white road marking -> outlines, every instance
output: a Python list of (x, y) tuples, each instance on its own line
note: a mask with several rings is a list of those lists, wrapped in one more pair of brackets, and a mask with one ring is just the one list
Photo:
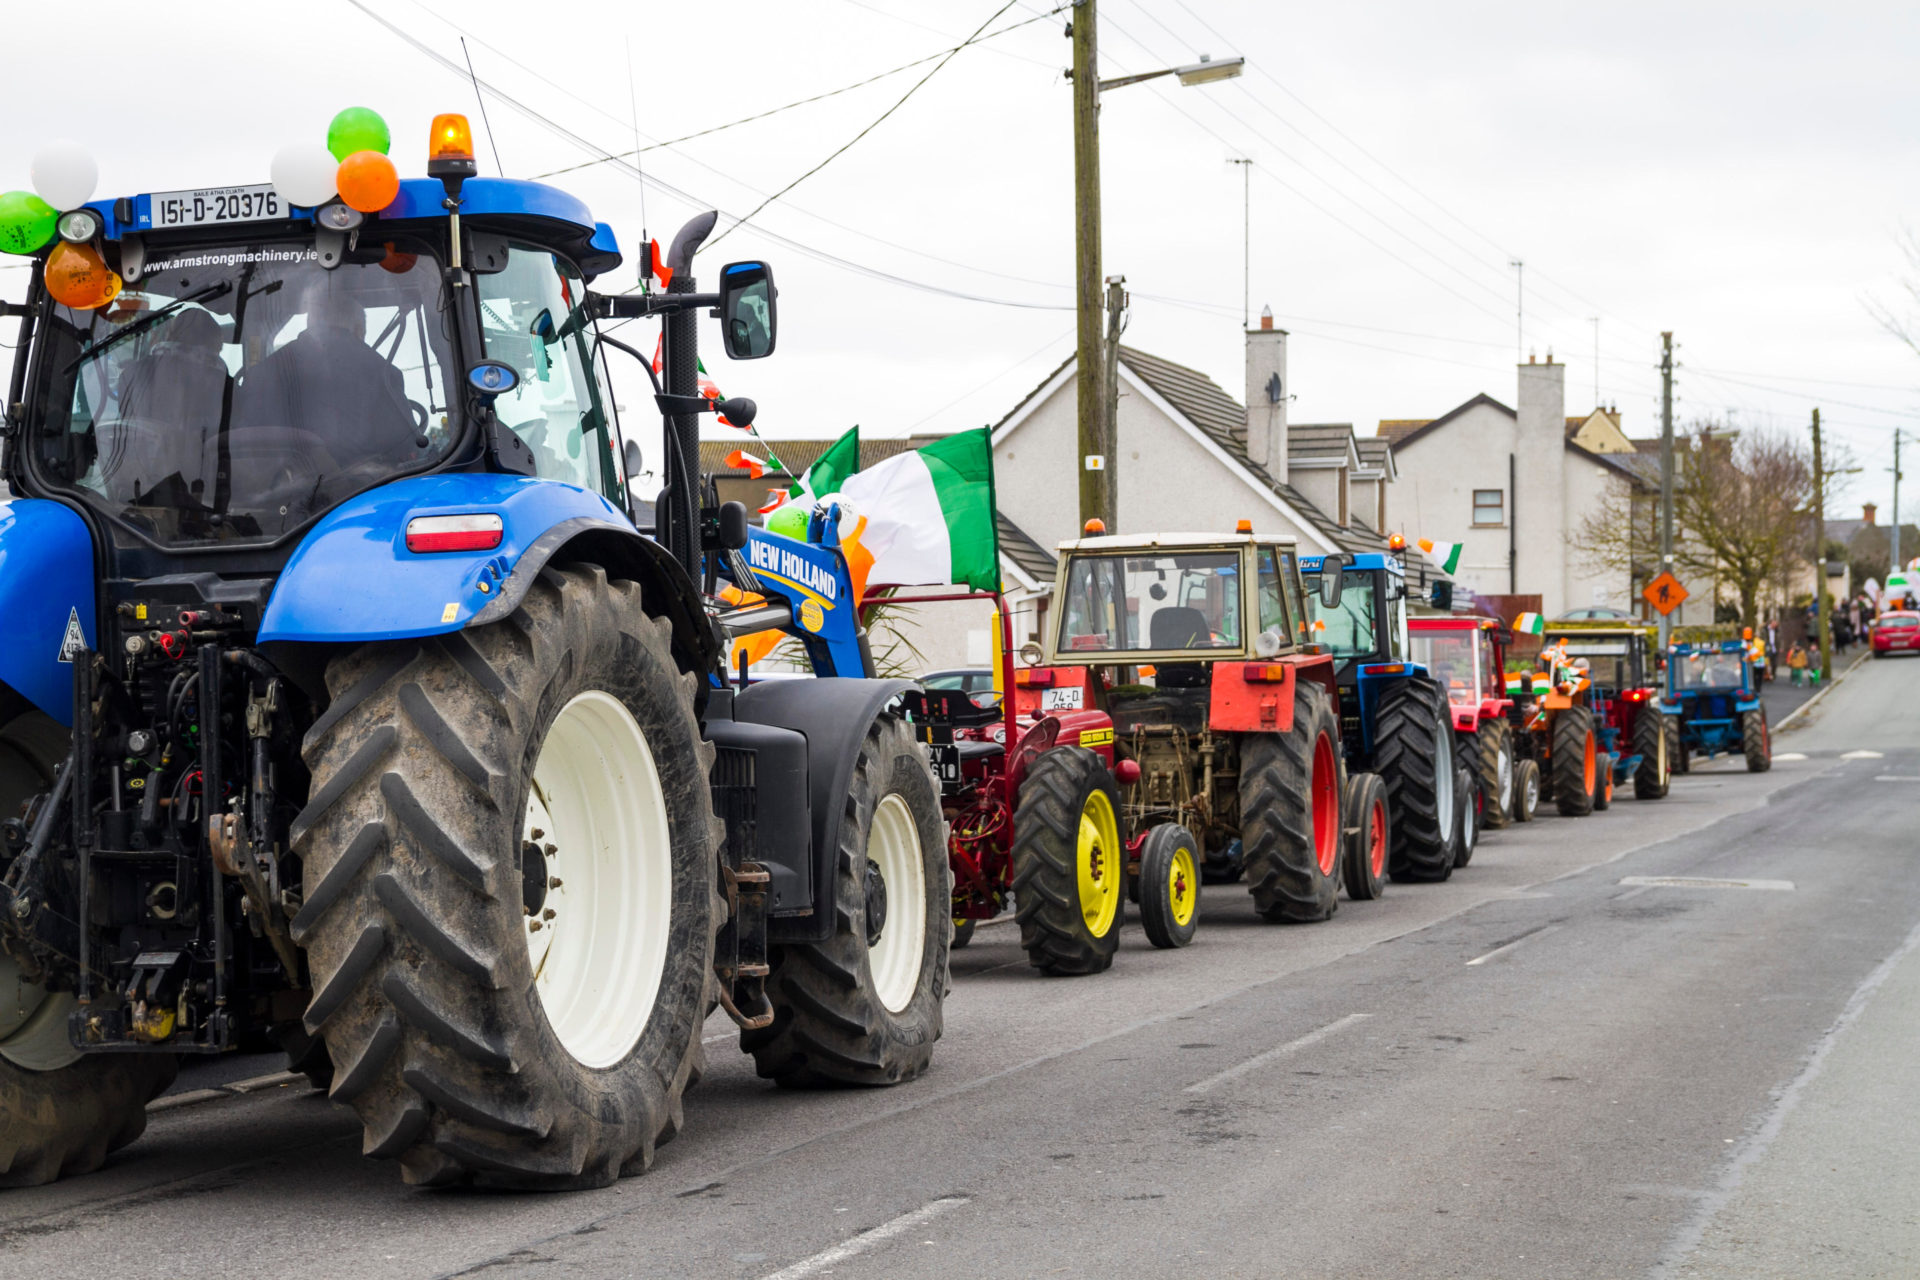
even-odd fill
[(307, 1078), (302, 1072), (282, 1071), (213, 1087), (164, 1096), (148, 1103), (146, 1109), (150, 1114), (299, 1083), (307, 1083)]
[(1861, 1016), (1872, 996), (1910, 953), (1920, 946), (1919, 926), (1857, 986), (1838, 1018), (1813, 1047), (1800, 1074), (1777, 1094), (1773, 1108), (1759, 1126), (1738, 1143), (1716, 1188), (1701, 1200), (1691, 1220), (1673, 1237), (1660, 1264), (1662, 1269), (1678, 1262), (1699, 1245), (1714, 1217), (1728, 1204), (1741, 1185), (1746, 1169), (1761, 1158), (1774, 1142), (1807, 1086), (1819, 1075), (1834, 1044)]
[(1920, 775), (1876, 775), (1874, 780), (1878, 782), (1920, 782)]
[(1804, 753), (1791, 752), (1787, 753), (1779, 753), (1772, 756), (1773, 762), (1793, 762), (1804, 761), (1808, 758)]
[(800, 1280), (820, 1274), (838, 1264), (865, 1253), (911, 1229), (969, 1202), (969, 1197), (955, 1196), (937, 1199), (837, 1245), (768, 1275), (763, 1280)]
[(1865, 749), (1861, 749), (1844, 753), (1839, 757), (1844, 760), (1869, 759), (1877, 759), (1884, 758), (1884, 753)]
[(224, 1089), (209, 1088), (161, 1097), (147, 1104), (146, 1110), (151, 1113), (169, 1110), (227, 1097), (234, 1096)]
[(1787, 880), (1755, 879), (1736, 879), (1674, 876), (1670, 877), (1627, 877), (1620, 879), (1619, 884), (1653, 887), (1766, 890), (1771, 891), (1794, 891), (1795, 883)]
[(307, 1082), (307, 1077), (302, 1073), (288, 1070), (269, 1074), (230, 1083), (222, 1087), (232, 1092), (243, 1094), (300, 1082)]
[(1275, 1048), (1257, 1055), (1221, 1072), (1186, 1087), (1185, 1093), (1205, 1093), (1218, 1085), (1235, 1079), (1273, 1060), (1319, 1042), (1345, 1028), (1371, 1016), (1365, 1013), (1353, 1013)]
[(1525, 942), (1557, 930), (1557, 925), (1545, 925), (1529, 931), (1493, 950), (1464, 963), (1469, 967), (1479, 966), (1516, 948)]

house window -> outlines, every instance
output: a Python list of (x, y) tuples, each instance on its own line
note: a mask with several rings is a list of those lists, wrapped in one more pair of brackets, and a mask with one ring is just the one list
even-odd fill
[(1477, 526), (1499, 526), (1504, 524), (1504, 491), (1497, 489), (1475, 489), (1473, 493), (1473, 524)]

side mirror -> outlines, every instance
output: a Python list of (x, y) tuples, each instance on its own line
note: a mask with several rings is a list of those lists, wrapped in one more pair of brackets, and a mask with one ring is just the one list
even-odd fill
[(1431, 584), (1430, 603), (1436, 610), (1451, 611), (1453, 604), (1453, 582), (1446, 580), (1437, 580)]
[(629, 482), (642, 473), (644, 469), (642, 450), (637, 440), (629, 439), (625, 441), (623, 452), (623, 462), (625, 474)]
[(721, 274), (720, 308), (725, 349), (730, 359), (760, 359), (773, 353), (776, 336), (776, 292), (769, 265), (763, 262), (740, 262), (726, 265)]
[(1322, 607), (1330, 610), (1337, 607), (1342, 596), (1343, 586), (1343, 571), (1346, 560), (1342, 553), (1331, 553), (1324, 557), (1320, 571), (1319, 598)]
[(714, 514), (707, 544), (708, 549), (738, 550), (746, 546), (749, 540), (749, 523), (745, 505), (736, 501), (730, 501), (720, 505)]

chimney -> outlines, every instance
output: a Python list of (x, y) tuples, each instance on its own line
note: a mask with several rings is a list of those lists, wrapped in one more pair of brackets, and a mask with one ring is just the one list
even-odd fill
[(1542, 595), (1543, 613), (1550, 617), (1572, 606), (1566, 596), (1568, 535), (1565, 491), (1566, 447), (1564, 364), (1531, 359), (1518, 367), (1514, 464), (1515, 492), (1510, 496), (1516, 553), (1517, 590)]
[(1869, 526), (1874, 526), (1876, 522), (1877, 509), (1877, 505), (1872, 503), (1867, 503), (1863, 505), (1863, 515), (1864, 523)]
[(1286, 331), (1275, 328), (1270, 307), (1263, 306), (1259, 329), (1246, 331), (1245, 364), (1246, 386), (1245, 394), (1247, 451), (1249, 458), (1280, 483), (1287, 483), (1287, 406)]

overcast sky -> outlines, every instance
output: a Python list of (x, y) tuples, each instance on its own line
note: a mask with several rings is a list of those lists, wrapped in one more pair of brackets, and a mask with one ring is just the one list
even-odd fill
[[(1295, 421), (1349, 421), (1369, 435), (1380, 418), (1434, 417), (1480, 391), (1512, 403), (1516, 344), (1567, 363), (1569, 413), (1602, 401), (1619, 403), (1630, 435), (1658, 432), (1658, 332), (1673, 329), (1680, 347), (1679, 414), (1801, 430), (1816, 403), (1861, 467), (1839, 513), (1889, 498), (1892, 428), (1920, 423), (1920, 359), (1878, 329), (1863, 300), (1898, 297), (1900, 228), (1920, 222), (1920, 7), (1910, 3), (1300, 4), (1260, 0), (1100, 0), (1103, 76), (1237, 54), (1249, 60), (1243, 79), (1195, 89), (1164, 80), (1110, 92), (1102, 110), (1106, 267), (1136, 291), (1128, 342), (1199, 368), (1240, 397), (1244, 174), (1228, 158), (1251, 157), (1251, 311), (1268, 304), (1290, 331)], [(708, 364), (726, 392), (756, 397), (768, 436), (948, 430), (993, 422), (1072, 349), (1070, 47), (1050, 0), (1016, 0), (988, 29), (1022, 26), (959, 53), (874, 131), (699, 260), (706, 275), (733, 258), (766, 257), (781, 284), (780, 351), (757, 365)], [(103, 195), (263, 180), (279, 144), (321, 137), (334, 110), (365, 104), (390, 120), (401, 173), (420, 175), (431, 114), (474, 109), (474, 89), (347, 1), (100, 4), (64, 20), (68, 35), (8, 41), (0, 64), (17, 107), (0, 145), (0, 189), (25, 186), (36, 143), (66, 134), (100, 158)], [(456, 61), (463, 30), (478, 75), (596, 147), (620, 152), (642, 143), (663, 142), (847, 85), (951, 47), (990, 19), (1003, 0), (736, 0), (730, 4), (364, 0), (381, 18)], [(646, 228), (663, 241), (699, 207), (740, 215), (860, 133), (936, 64), (929, 62), (835, 97), (646, 155), (647, 175), (696, 198), (647, 193)], [(487, 106), (504, 173), (521, 178), (596, 158), (496, 100)], [(560, 177), (631, 245), (643, 222), (635, 178), (604, 164)], [(1516, 334), (1514, 257), (1525, 261), (1524, 336)], [(985, 299), (905, 288), (861, 269)], [(17, 298), (26, 273), (0, 271), (0, 291)]]

